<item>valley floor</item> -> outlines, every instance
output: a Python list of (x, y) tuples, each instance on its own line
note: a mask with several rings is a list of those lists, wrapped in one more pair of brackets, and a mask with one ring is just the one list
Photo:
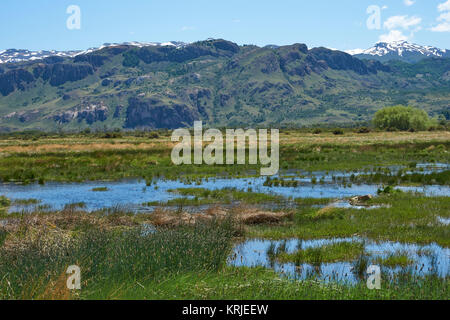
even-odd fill
[[(8, 194), (0, 198), (0, 299), (330, 299), (449, 299), (450, 198), (448, 194), (450, 154), (450, 133), (444, 132), (344, 134), (338, 137), (330, 133), (313, 134), (294, 130), (282, 132), (280, 151), (281, 172), (278, 176), (255, 185), (256, 166), (173, 166), (170, 161), (171, 136), (147, 137), (125, 136), (107, 139), (90, 135), (44, 137), (27, 140), (4, 137), (0, 142), (0, 195)], [(35, 192), (56, 181), (83, 185), (85, 180), (98, 181), (98, 187), (86, 190), (100, 199), (113, 191), (99, 181), (114, 181), (125, 178), (139, 178), (145, 181), (143, 193), (147, 200), (138, 210), (123, 206), (113, 206), (91, 209), (87, 203), (67, 203), (60, 207), (54, 207), (39, 198), (18, 198), (15, 190)], [(245, 188), (208, 189), (206, 180), (219, 177), (226, 179), (249, 179)], [(381, 290), (369, 290), (366, 286), (368, 265), (381, 266)], [(80, 266), (81, 273), (81, 290), (68, 290), (66, 269), (72, 265)], [(338, 193), (346, 189), (346, 196), (332, 197), (317, 192), (314, 197), (302, 196), (298, 190), (317, 190), (326, 186)], [(373, 197), (354, 198), (352, 186), (375, 186)], [(442, 194), (429, 194), (407, 190), (415, 187), (436, 187)], [(180, 188), (159, 190), (166, 181), (179, 181), (186, 185)], [(177, 196), (158, 199), (159, 194)]]

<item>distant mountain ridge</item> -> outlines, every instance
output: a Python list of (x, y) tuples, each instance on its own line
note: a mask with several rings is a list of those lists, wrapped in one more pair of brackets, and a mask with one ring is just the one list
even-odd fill
[(390, 43), (380, 42), (375, 45), (375, 46), (365, 50), (360, 49), (350, 50), (346, 52), (358, 58), (365, 59), (371, 59), (383, 62), (394, 60), (398, 60), (406, 62), (417, 62), (424, 59), (433, 57), (438, 58), (450, 58), (450, 50), (442, 49), (431, 46), (424, 46), (410, 43), (406, 41), (398, 41)]
[(88, 128), (95, 130), (116, 129), (179, 128), (192, 125), (195, 120), (202, 120), (207, 125), (219, 127), (239, 127), (258, 126), (271, 127), (367, 123), (376, 111), (385, 106), (405, 104), (423, 108), (432, 116), (450, 116), (450, 59), (431, 57), (412, 64), (399, 61), (380, 62), (372, 60), (362, 60), (347, 53), (322, 47), (310, 48), (300, 43), (282, 46), (269, 46), (241, 45), (222, 39), (209, 39), (188, 44), (175, 42), (167, 43), (140, 43), (106, 44), (99, 48), (38, 58), (34, 54), (19, 62), (0, 64), (0, 132), (30, 129), (47, 130), (78, 130)]
[(9, 49), (0, 51), (0, 64), (5, 63), (13, 63), (30, 61), (42, 59), (55, 56), (60, 57), (74, 57), (81, 54), (86, 54), (101, 50), (108, 47), (121, 46), (123, 45), (134, 46), (138, 48), (148, 46), (168, 46), (181, 47), (187, 45), (187, 43), (175, 41), (162, 43), (156, 42), (135, 42), (113, 43), (106, 43), (99, 47), (91, 48), (84, 50), (70, 50), (66, 51), (48, 50), (31, 51), (26, 49)]
[[(406, 41), (398, 41), (388, 43), (384, 42), (380, 42), (368, 49), (361, 49), (347, 50), (346, 53), (361, 59), (371, 59), (383, 62), (394, 60), (398, 60), (406, 62), (417, 62), (423, 59), (432, 57), (443, 58), (450, 58), (450, 50), (437, 48), (432, 46), (426, 46), (410, 43)], [(188, 43), (177, 41), (172, 41), (163, 43), (157, 42), (142, 42), (132, 41), (134, 42), (112, 43), (106, 43), (99, 47), (90, 48), (86, 50), (70, 50), (66, 51), (48, 50), (32, 51), (24, 49), (9, 49), (0, 51), (0, 64), (5, 63), (11, 63), (31, 61), (42, 59), (54, 56), (61, 57), (74, 57), (81, 54), (86, 54), (101, 50), (108, 47), (121, 46), (125, 45), (139, 48), (149, 46), (172, 46), (178, 48), (188, 45)], [(278, 49), (279, 45), (267, 45), (265, 48)]]

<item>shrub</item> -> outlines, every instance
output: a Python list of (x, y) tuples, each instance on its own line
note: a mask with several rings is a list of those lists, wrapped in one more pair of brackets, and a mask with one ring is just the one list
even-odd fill
[(151, 139), (155, 139), (159, 138), (159, 134), (155, 131), (153, 131), (149, 134), (149, 138)]
[(333, 129), (333, 134), (336, 135), (343, 135), (344, 133), (345, 132), (341, 129), (335, 129), (334, 131)]
[(11, 202), (10, 201), (9, 199), (4, 196), (0, 196), (0, 207), (5, 207), (9, 206)]
[(426, 112), (420, 109), (407, 106), (397, 105), (399, 106), (387, 107), (377, 111), (373, 119), (373, 123), (376, 128), (392, 131), (400, 130), (403, 131), (421, 131), (426, 130), (433, 124)]
[(369, 128), (365, 127), (362, 127), (358, 129), (357, 133), (363, 134), (366, 133), (370, 133), (371, 130)]
[(322, 130), (318, 128), (314, 128), (316, 129), (313, 129), (312, 133), (314, 134), (318, 134), (322, 133)]

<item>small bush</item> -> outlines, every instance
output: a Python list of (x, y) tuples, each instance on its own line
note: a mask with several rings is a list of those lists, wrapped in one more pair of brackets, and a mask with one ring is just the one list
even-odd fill
[(403, 131), (407, 131), (409, 130), (413, 132), (426, 130), (432, 126), (433, 122), (425, 111), (420, 109), (407, 106), (398, 105), (396, 106), (384, 108), (378, 111), (375, 115), (373, 119), (373, 123), (376, 128), (392, 131), (398, 130)]
[(155, 139), (159, 138), (159, 134), (157, 132), (153, 131), (151, 133), (150, 131), (149, 138), (151, 139)]
[(10, 205), (11, 201), (7, 198), (4, 196), (0, 196), (0, 207), (6, 207)]
[(365, 127), (362, 127), (358, 129), (357, 133), (363, 134), (368, 133), (372, 132), (371, 131), (369, 128)]
[(322, 132), (322, 130), (318, 128), (314, 128), (316, 129), (313, 129), (312, 133), (315, 134), (321, 134)]
[(341, 129), (335, 129), (334, 131), (333, 129), (333, 134), (336, 135), (343, 135), (344, 133), (345, 132)]

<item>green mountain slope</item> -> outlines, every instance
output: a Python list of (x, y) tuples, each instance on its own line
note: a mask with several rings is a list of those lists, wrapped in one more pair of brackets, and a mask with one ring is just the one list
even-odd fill
[(32, 129), (49, 130), (78, 130), (89, 127), (94, 129), (133, 128), (173, 128), (192, 125), (193, 121), (201, 119), (209, 126), (294, 126), (318, 124), (340, 124), (368, 121), (380, 107), (402, 103), (420, 107), (432, 115), (449, 114), (450, 96), (450, 59), (427, 59), (415, 64), (392, 62), (385, 64), (376, 61), (360, 60), (342, 52), (321, 48), (308, 49), (303, 43), (280, 47), (239, 46), (226, 40), (207, 40), (181, 47), (159, 46), (135, 47), (126, 45), (109, 47), (72, 58), (52, 57), (37, 61), (0, 65), (0, 131)]

